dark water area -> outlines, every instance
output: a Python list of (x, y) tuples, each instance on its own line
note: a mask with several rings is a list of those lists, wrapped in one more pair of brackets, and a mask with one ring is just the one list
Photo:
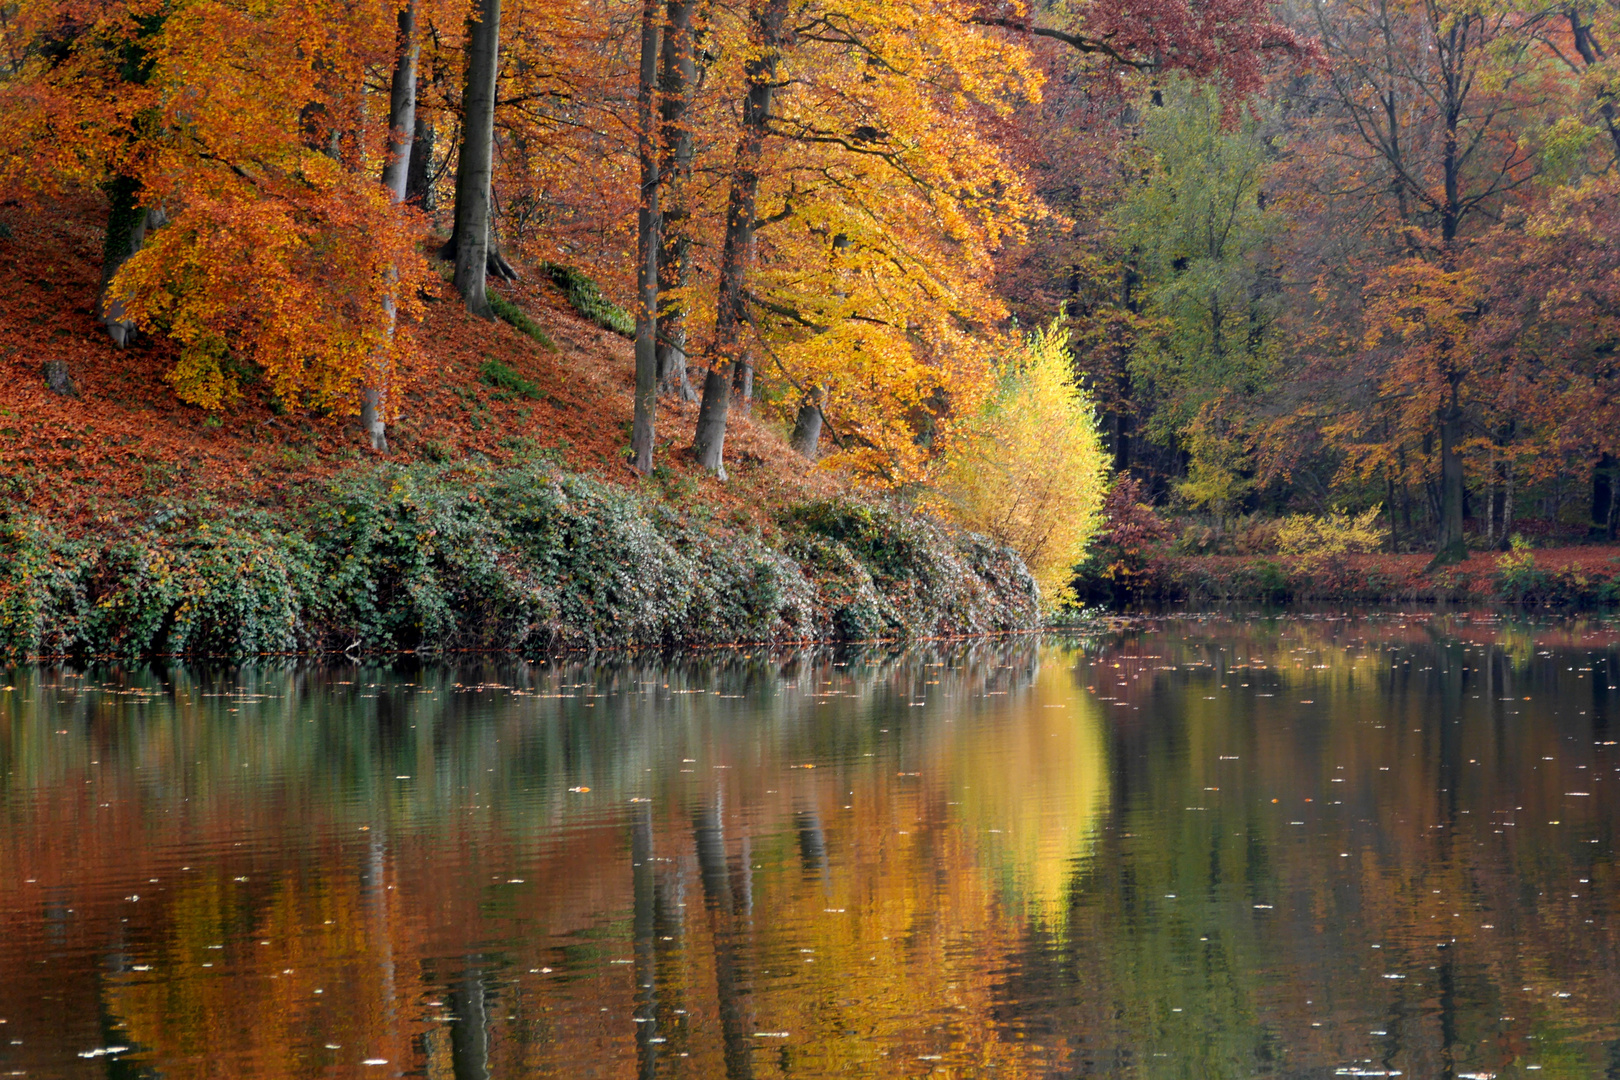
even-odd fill
[(0, 679), (0, 1077), (1143, 1077), (1620, 1077), (1620, 637), (1613, 622), (1383, 614), (1121, 621), (1073, 635), (903, 649), (377, 667), (275, 667), (236, 671), (21, 668)]

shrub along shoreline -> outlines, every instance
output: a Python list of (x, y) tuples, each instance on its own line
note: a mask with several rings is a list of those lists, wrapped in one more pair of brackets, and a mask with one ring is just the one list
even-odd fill
[(182, 655), (236, 656), (313, 651), (484, 650), (534, 655), (561, 650), (980, 635), (1037, 628), (1042, 618), (1038, 588), (1017, 553), (977, 535), (957, 532), (895, 506), (843, 497), (800, 504), (782, 511), (771, 533), (730, 531), (674, 504), (537, 463), (499, 469), (463, 464), (359, 469), (332, 482), (296, 512), (171, 506), (97, 536), (72, 537), (40, 518), (0, 514), (0, 659)]

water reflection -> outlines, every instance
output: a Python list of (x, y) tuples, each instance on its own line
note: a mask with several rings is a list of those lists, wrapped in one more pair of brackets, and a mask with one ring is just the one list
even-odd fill
[(1612, 624), (1388, 616), (1125, 622), (1079, 638), (870, 653), (735, 654), (677, 663), (630, 659), (413, 668), (263, 669), (247, 672), (14, 670), (0, 694), (0, 1073), (46, 1076), (806, 1077), (825, 1076), (1620, 1076), (1620, 938), (1616, 937), (1617, 641)]

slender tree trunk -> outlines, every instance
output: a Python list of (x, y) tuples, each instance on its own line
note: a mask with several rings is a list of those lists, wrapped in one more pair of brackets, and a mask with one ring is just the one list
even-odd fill
[(1511, 528), (1514, 510), (1514, 496), (1515, 466), (1511, 457), (1507, 463), (1504, 490), (1500, 547), (1505, 550), (1510, 546)]
[[(398, 13), (399, 39), (391, 86), (387, 156), (382, 170), (382, 182), (396, 205), (405, 201), (412, 148), (416, 129), (416, 97), (419, 50), (415, 25), (416, 9), (415, 0), (410, 0)], [(397, 267), (389, 267), (388, 288), (383, 300), (387, 341), (375, 356), (360, 389), (362, 427), (374, 452), (387, 453), (389, 449), (386, 434), (387, 392), (391, 367), (391, 348), (397, 322), (397, 300), (393, 291), (397, 282)]]
[(478, 0), (477, 17), (468, 27), (466, 86), (463, 101), (463, 132), (457, 174), (455, 218), (455, 266), (454, 283), (469, 312), (484, 319), (494, 318), (486, 293), (486, 266), (490, 251), (491, 191), (501, 0)]
[[(690, 239), (687, 230), (688, 215), (686, 191), (694, 154), (694, 139), (687, 118), (697, 77), (692, 25), (693, 0), (667, 0), (659, 86), (663, 152), (661, 171), (663, 183), (660, 226), (663, 239), (658, 281), (661, 292), (684, 289), (688, 282)], [(687, 374), (686, 302), (681, 298), (664, 304), (657, 323), (658, 380), (660, 393), (675, 395), (686, 401), (698, 400)]]
[(751, 256), (760, 173), (788, 4), (787, 0), (751, 0), (750, 9), (754, 54), (745, 67), (746, 92), (743, 104), (742, 131), (736, 149), (720, 265), (714, 352), (707, 372), (693, 448), (698, 462), (724, 479), (723, 453), (732, 382), (727, 366), (735, 368), (747, 365), (741, 338), (747, 318), (743, 287)]
[(640, 195), (638, 213), (638, 305), (635, 335), (635, 366), (636, 376), (631, 446), (636, 471), (646, 476), (652, 471), (658, 382), (657, 341), (659, 226), (659, 165), (654, 126), (654, 116), (660, 33), (658, 0), (643, 0), (638, 99), (638, 150), (640, 161)]
[(1605, 453), (1600, 458), (1593, 470), (1591, 520), (1589, 534), (1594, 537), (1607, 536), (1611, 509), (1614, 502), (1614, 485), (1616, 460), (1613, 455)]
[(1495, 524), (1496, 498), (1496, 475), (1497, 471), (1494, 448), (1487, 467), (1487, 487), (1485, 499), (1485, 513), (1484, 546), (1487, 550), (1492, 546), (1495, 536), (1494, 532)]
[(1397, 525), (1397, 510), (1393, 475), (1386, 469), (1386, 509), (1389, 519), (1389, 550), (1391, 554), (1397, 553), (1399, 541)]
[(1449, 402), (1442, 409), (1438, 418), (1441, 443), (1441, 486), (1436, 551), (1431, 566), (1459, 563), (1466, 560), (1467, 552), (1463, 524), (1463, 465), (1458, 449), (1461, 433), (1461, 410), (1459, 406), (1457, 386), (1453, 383)]

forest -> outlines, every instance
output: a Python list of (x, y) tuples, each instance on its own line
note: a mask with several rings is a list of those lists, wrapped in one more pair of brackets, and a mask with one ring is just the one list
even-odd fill
[[(798, 484), (830, 483), (1010, 545), (1028, 567), (1045, 607), (1136, 593), (1159, 556), (1235, 556), (1280, 595), (1299, 562), (1375, 552), (1415, 555), (1427, 574), (1486, 551), (1498, 593), (1547, 586), (1531, 548), (1614, 539), (1620, 519), (1620, 205), (1620, 3), (1615, 0), (700, 0), (4, 0), (0, 13), (0, 250), (9, 245), (7, 463), (13, 500), (62, 519), (70, 540), (111, 520), (61, 484), (54, 398), (71, 398), (79, 434), (103, 440), (86, 382), (147, 371), (144, 406), (199, 437), (285, 442), (291, 416), (344, 469), (458, 459), (456, 448), (421, 434), (446, 393), (530, 447), (549, 441), (543, 417), (571, 411), (613, 447), (586, 471), (729, 510), (738, 528), (772, 496), (736, 495), (740, 467), (792, 456)], [(508, 331), (581, 371), (603, 362), (558, 342), (537, 290), (626, 347), (627, 416), (608, 411), (600, 394), (562, 404), (514, 359)], [(13, 556), (43, 534), (10, 517)], [(471, 380), (445, 359), (456, 347), (474, 358)], [(1371, 574), (1349, 593), (1400, 592)], [(744, 428), (766, 449), (735, 454)]]

